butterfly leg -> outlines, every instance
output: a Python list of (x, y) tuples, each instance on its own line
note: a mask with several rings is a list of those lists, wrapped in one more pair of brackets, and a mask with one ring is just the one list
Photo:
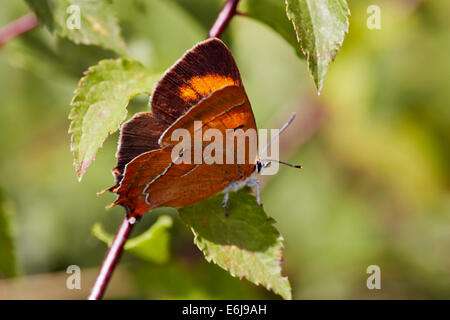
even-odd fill
[(257, 204), (261, 207), (263, 207), (263, 205), (260, 200), (260, 185), (258, 180), (256, 179), (249, 179), (247, 183), (248, 186), (252, 187), (256, 186), (256, 198)]
[(256, 190), (256, 198), (257, 204), (261, 207), (263, 207), (263, 205), (260, 200), (260, 185), (258, 180), (255, 180)]
[(229, 192), (226, 192), (224, 198), (222, 202), (222, 207), (225, 208), (225, 216), (228, 217), (228, 208), (227, 204), (229, 197)]

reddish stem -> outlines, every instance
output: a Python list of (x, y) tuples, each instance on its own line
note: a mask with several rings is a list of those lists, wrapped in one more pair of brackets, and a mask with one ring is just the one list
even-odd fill
[(238, 12), (236, 10), (239, 0), (228, 0), (225, 4), (215, 21), (208, 34), (208, 38), (216, 37), (220, 37), (220, 36), (227, 26), (232, 17)]
[(126, 242), (133, 228), (134, 224), (130, 224), (127, 217), (124, 218), (109, 249), (106, 254), (102, 264), (102, 266), (97, 277), (94, 285), (91, 290), (88, 300), (100, 300), (103, 296), (110, 279), (123, 250), (125, 242)]
[(36, 17), (34, 13), (29, 13), (12, 22), (0, 29), (0, 47), (4, 45), (7, 41), (29, 31), (38, 26), (39, 22)]
[[(95, 283), (91, 290), (88, 300), (100, 300), (103, 296), (109, 281), (122, 253), (124, 245), (128, 238), (133, 228), (134, 224), (130, 224), (126, 216), (125, 217), (115, 237), (111, 246), (107, 252), (104, 259)], [(239, 0), (228, 0), (222, 9), (213, 25), (209, 31), (208, 38), (215, 37), (219, 37), (225, 29), (232, 17), (237, 14), (236, 9)]]

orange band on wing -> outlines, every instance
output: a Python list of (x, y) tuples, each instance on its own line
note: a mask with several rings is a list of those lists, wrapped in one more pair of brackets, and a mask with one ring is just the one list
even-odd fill
[(235, 85), (240, 85), (230, 77), (222, 76), (218, 74), (208, 74), (204, 76), (195, 76), (189, 80), (189, 85), (186, 85), (180, 88), (180, 94), (181, 98), (185, 101), (190, 101), (199, 99), (200, 96), (207, 96), (212, 92), (220, 89), (226, 86)]

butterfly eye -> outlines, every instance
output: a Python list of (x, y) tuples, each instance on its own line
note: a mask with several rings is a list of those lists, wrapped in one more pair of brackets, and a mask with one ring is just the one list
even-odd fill
[(258, 160), (256, 164), (256, 169), (257, 173), (260, 173), (263, 166), (261, 162), (261, 161)]

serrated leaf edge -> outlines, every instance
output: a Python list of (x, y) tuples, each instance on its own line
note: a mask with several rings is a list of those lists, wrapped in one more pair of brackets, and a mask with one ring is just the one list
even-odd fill
[[(297, 40), (300, 45), (301, 50), (307, 59), (307, 63), (310, 76), (312, 78), (318, 92), (319, 96), (323, 87), (323, 83), (324, 79), (318, 79), (317, 83), (311, 71), (311, 66), (310, 53), (304, 48), (302, 40), (300, 36), (299, 31), (294, 21), (295, 18), (290, 16), (289, 9), (289, 0), (285, 0), (286, 9), (286, 13), (289, 19), (293, 25), (296, 35)], [(348, 0), (342, 0), (345, 4), (347, 10), (346, 17), (346, 28), (344, 31), (344, 35), (341, 41), (338, 42), (338, 47), (333, 55), (332, 60), (333, 61), (335, 60), (338, 50), (342, 47), (345, 36), (345, 34), (348, 34), (349, 28), (349, 20), (348, 18), (351, 14), (347, 1)], [(315, 42), (315, 48), (318, 46)], [(326, 70), (329, 68), (327, 64)], [(308, 0), (306, 0), (306, 1), (308, 5)]]
[[(284, 239), (281, 234), (279, 234), (277, 240), (280, 244), (280, 248), (275, 255), (278, 257), (277, 262), (280, 274), (281, 279), (287, 282), (289, 290), (289, 296), (287, 297), (283, 296), (282, 293), (275, 290), (269, 284), (267, 285), (250, 280), (248, 276), (244, 275), (240, 276), (239, 277), (229, 270), (222, 266), (217, 263), (210, 255), (206, 245), (201, 243), (199, 239), (200, 236), (195, 232), (194, 228), (188, 225), (194, 235), (194, 242), (197, 247), (203, 252), (205, 258), (209, 263), (213, 263), (225, 270), (233, 277), (241, 279), (244, 278), (250, 282), (258, 286), (261, 284), (267, 289), (282, 297), (287, 300), (292, 300), (292, 289), (289, 281), (287, 276), (282, 276), (282, 270), (281, 266), (282, 260), (282, 255), (284, 247)], [(271, 217), (270, 217), (263, 211), (267, 219), (266, 221), (272, 225), (277, 221)]]
[[(76, 155), (77, 150), (74, 144), (74, 130), (73, 132), (74, 121), (79, 119), (79, 115), (74, 116), (74, 112), (76, 105), (75, 101), (79, 96), (84, 82), (90, 74), (103, 67), (109, 62), (116, 63), (122, 63), (127, 59), (122, 57), (115, 59), (104, 59), (100, 61), (95, 65), (91, 66), (85, 71), (84, 70), (83, 75), (78, 82), (78, 87), (74, 90), (74, 94), (71, 100), (70, 104), (71, 108), (68, 119), (72, 121), (71, 122), (68, 132), (71, 137), (70, 149), (74, 157), (74, 161), (73, 161), (78, 181), (81, 181), (87, 169), (95, 160), (95, 155), (90, 159), (86, 163), (86, 161), (80, 159), (78, 164), (76, 159), (80, 157)], [(120, 121), (121, 125), (126, 119), (128, 114), (127, 108), (131, 99), (137, 95), (146, 93), (151, 94), (150, 90), (148, 91), (143, 91), (130, 96), (126, 105), (125, 106), (125, 112), (124, 116)], [(108, 131), (108, 135), (103, 138), (97, 150), (101, 148), (108, 136), (120, 129), (120, 125), (119, 124), (118, 128)], [(102, 83), (107, 81), (100, 81), (98, 84)], [(86, 120), (83, 117), (82, 124)]]

